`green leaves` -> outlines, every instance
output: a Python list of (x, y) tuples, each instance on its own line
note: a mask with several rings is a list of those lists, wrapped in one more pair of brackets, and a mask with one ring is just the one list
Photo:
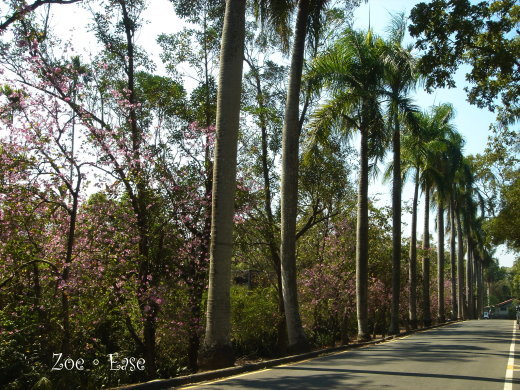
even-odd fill
[(517, 104), (520, 87), (519, 63), (520, 53), (520, 39), (517, 34), (520, 21), (520, 6), (513, 0), (485, 2), (471, 4), (469, 0), (435, 0), (428, 4), (420, 3), (415, 6), (411, 13), (412, 24), (409, 29), (412, 36), (417, 37), (416, 47), (424, 51), (420, 64), (421, 72), (426, 76), (428, 88), (439, 87), (455, 87), (453, 75), (462, 63), (470, 64), (471, 68), (466, 77), (474, 86), (467, 90), (470, 103), (498, 112), (497, 120), (504, 125), (512, 124), (520, 118), (520, 109)]

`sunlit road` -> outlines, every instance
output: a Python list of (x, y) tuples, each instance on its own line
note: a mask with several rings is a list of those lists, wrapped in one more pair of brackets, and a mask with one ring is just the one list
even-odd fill
[[(190, 386), (183, 388), (214, 389), (388, 389), (455, 389), (503, 389), (520, 388), (520, 372), (514, 371), (515, 367), (511, 359), (514, 355), (513, 337), (514, 321), (508, 320), (481, 320), (458, 323), (419, 333), (393, 341), (289, 365), (281, 366), (203, 384)], [(520, 371), (520, 359), (513, 362), (517, 363)], [(508, 375), (513, 379), (506, 379)]]

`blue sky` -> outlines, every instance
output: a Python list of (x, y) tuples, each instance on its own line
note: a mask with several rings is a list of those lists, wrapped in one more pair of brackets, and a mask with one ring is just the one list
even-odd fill
[[(430, 94), (423, 90), (418, 90), (415, 96), (416, 104), (423, 109), (435, 104), (444, 103), (451, 103), (455, 107), (456, 115), (454, 122), (459, 132), (464, 136), (466, 143), (464, 151), (466, 155), (471, 154), (483, 153), (486, 146), (488, 136), (490, 132), (489, 127), (495, 120), (495, 115), (487, 110), (478, 108), (468, 103), (464, 89), (468, 84), (465, 77), (468, 67), (463, 67), (455, 74), (456, 88), (450, 89), (439, 89)], [(370, 26), (378, 34), (384, 36), (386, 27), (389, 23), (392, 14), (403, 12), (408, 15), (413, 6), (420, 1), (394, 0), (371, 0), (366, 4), (361, 5), (354, 14), (354, 27), (360, 29), (368, 29), (370, 15)], [(390, 205), (390, 185), (383, 184), (377, 179), (372, 183), (371, 194), (379, 194), (380, 203)], [(502, 266), (512, 266), (515, 258), (514, 254), (506, 252), (504, 247), (500, 246), (497, 251), (496, 256)], [(408, 183), (403, 190), (403, 201), (411, 200), (413, 196), (413, 187)], [(409, 215), (403, 214), (403, 222), (410, 224), (411, 219)], [(419, 229), (422, 229), (422, 211), (418, 223)], [(405, 236), (409, 236), (409, 228), (405, 226), (404, 231)], [(412, 42), (412, 38), (407, 34), (407, 42)], [(434, 229), (431, 221), (430, 232)], [(430, 215), (430, 222), (434, 216)]]

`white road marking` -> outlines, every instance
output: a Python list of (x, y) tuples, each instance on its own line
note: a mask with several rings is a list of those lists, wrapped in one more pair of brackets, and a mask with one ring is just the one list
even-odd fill
[(516, 331), (517, 325), (515, 320), (513, 323), (513, 333), (512, 340), (510, 348), (509, 357), (505, 377), (504, 390), (512, 390), (513, 386), (513, 375), (515, 368), (514, 364), (515, 346), (515, 341)]

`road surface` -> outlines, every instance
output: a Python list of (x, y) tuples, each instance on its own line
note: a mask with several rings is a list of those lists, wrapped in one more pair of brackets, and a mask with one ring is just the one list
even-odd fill
[(514, 336), (514, 320), (493, 320), (466, 321), (418, 333), (384, 343), (292, 364), (281, 366), (197, 385), (183, 387), (183, 389), (278, 389), (286, 390), (321, 389), (417, 389), (422, 390), (439, 389), (443, 390), (480, 389), (520, 389), (520, 373), (514, 370), (516, 362), (520, 372), (520, 360), (514, 358), (515, 349)]

